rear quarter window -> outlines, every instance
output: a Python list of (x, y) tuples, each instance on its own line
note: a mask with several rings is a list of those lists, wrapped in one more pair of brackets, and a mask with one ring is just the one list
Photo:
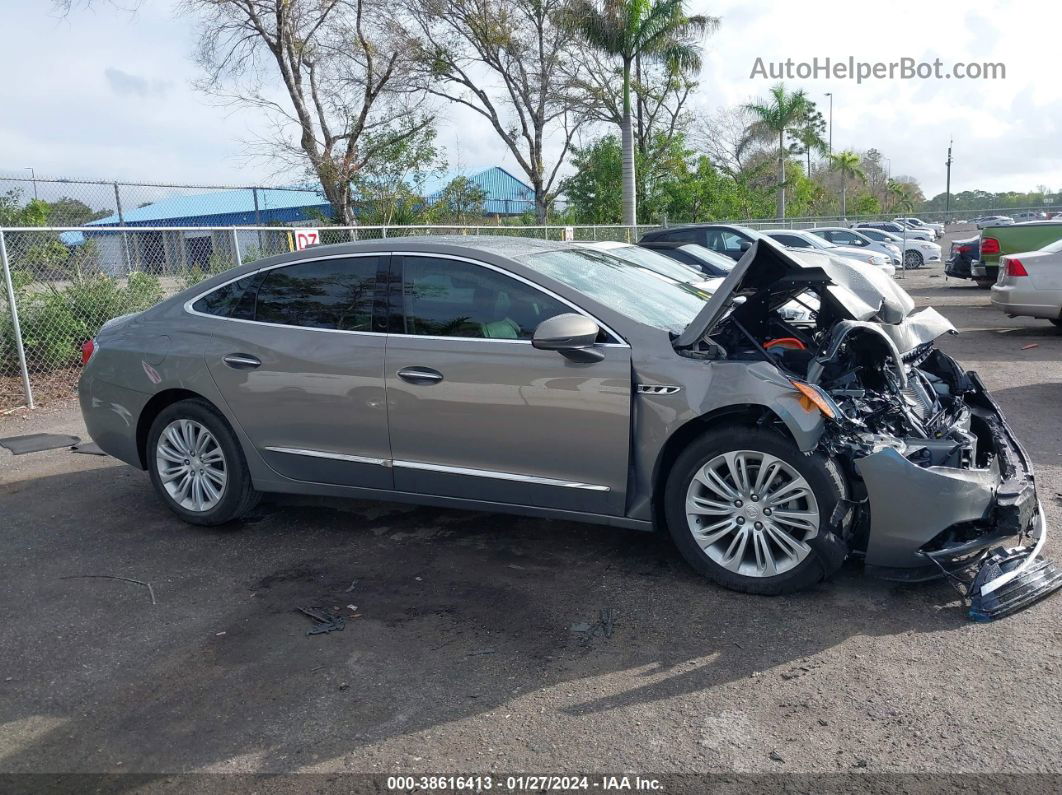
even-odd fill
[(246, 294), (250, 292), (252, 296), (261, 280), (261, 273), (255, 273), (221, 286), (201, 297), (192, 304), (192, 309), (197, 312), (220, 317), (234, 317), (234, 311)]

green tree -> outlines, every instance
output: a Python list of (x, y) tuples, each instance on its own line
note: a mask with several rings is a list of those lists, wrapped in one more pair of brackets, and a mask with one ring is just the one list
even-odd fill
[(446, 223), (451, 222), (462, 223), (477, 222), (482, 223), (484, 212), (484, 205), (487, 195), (481, 187), (463, 175), (453, 180), (442, 190), (438, 199), (431, 209), (430, 214), (434, 221)]
[(915, 194), (916, 187), (907, 182), (898, 180), (891, 180), (888, 184), (888, 193), (890, 200), (890, 205), (891, 211), (899, 213), (906, 212), (913, 212), (917, 203), (916, 192)]
[(858, 154), (849, 149), (829, 155), (830, 166), (839, 173), (841, 181), (841, 217), (846, 217), (847, 213), (846, 200), (848, 182), (853, 178), (862, 183), (866, 183), (866, 175), (861, 166), (861, 160)]
[(6, 226), (13, 227), (45, 226), (48, 222), (51, 209), (47, 202), (34, 198), (23, 205), (21, 189), (15, 188), (0, 195), (0, 227)]
[(805, 154), (807, 158), (807, 167), (806, 176), (811, 177), (812, 172), (811, 163), (812, 153), (824, 154), (828, 152), (828, 144), (825, 138), (826, 128), (826, 121), (813, 103), (809, 99), (807, 111), (804, 118), (791, 136), (793, 140), (797, 145), (801, 154)]
[(623, 224), (637, 224), (636, 162), (632, 118), (632, 70), (642, 58), (664, 63), (675, 73), (695, 72), (701, 64), (700, 48), (694, 42), (694, 38), (703, 34), (718, 22), (714, 19), (700, 15), (686, 15), (683, 0), (571, 0), (564, 17), (568, 24), (580, 33), (592, 47), (619, 60), (622, 74), (622, 120), (621, 127), (622, 151)]
[(395, 141), (385, 140), (380, 147), (380, 155), (364, 167), (354, 179), (355, 201), (359, 223), (369, 225), (414, 224), (423, 208), (424, 186), (428, 179), (442, 173), (446, 166), (435, 144), (436, 132), (434, 127), (427, 127), (410, 137)]
[(776, 153), (778, 173), (777, 196), (777, 214), (779, 219), (784, 219), (786, 212), (785, 188), (786, 184), (786, 162), (794, 151), (786, 142), (786, 136), (793, 138), (798, 135), (813, 106), (803, 90), (788, 92), (781, 82), (771, 88), (769, 98), (765, 101), (747, 103), (744, 108), (754, 116), (754, 121), (749, 125), (748, 134), (751, 139), (778, 144)]

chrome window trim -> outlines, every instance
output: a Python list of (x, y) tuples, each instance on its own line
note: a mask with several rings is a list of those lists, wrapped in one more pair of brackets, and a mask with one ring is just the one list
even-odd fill
[(402, 460), (392, 460), (392, 467), (469, 476), (530, 483), (530, 484), (579, 489), (598, 492), (608, 492), (612, 489), (608, 486), (600, 485), (506, 472), (426, 463)]
[[(391, 256), (410, 257), (417, 257), (454, 260), (486, 268), (522, 283), (550, 297), (567, 306), (575, 312), (591, 319), (608, 334), (620, 342), (597, 343), (606, 347), (630, 347), (623, 337), (589, 312), (547, 288), (504, 268), (479, 260), (459, 255), (426, 252), (392, 251)], [(531, 340), (502, 340), (490, 338), (462, 337), (440, 337), (391, 332), (393, 335), (421, 339), (440, 339), (451, 340), (460, 339), (478, 341), (486, 341), (531, 344)]]
[(294, 260), (263, 267), (249, 271), (195, 295), (183, 304), (184, 311), (191, 315), (222, 321), (259, 325), (271, 327), (330, 333), (361, 335), (386, 336), (388, 332), (362, 331), (318, 328), (227, 317), (201, 312), (193, 309), (192, 305), (204, 297), (234, 282), (274, 269), (308, 263), (339, 259), (389, 256), (391, 252), (382, 251), (378, 252), (363, 252), (328, 255)]
[(391, 462), (387, 459), (337, 453), (301, 448), (292, 448), (276, 446), (266, 446), (264, 450), (280, 453), (342, 461), (354, 463), (361, 463), (389, 467)]

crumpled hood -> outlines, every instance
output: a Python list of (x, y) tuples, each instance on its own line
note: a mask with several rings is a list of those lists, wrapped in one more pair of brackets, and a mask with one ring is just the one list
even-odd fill
[(855, 321), (868, 321), (880, 323), (884, 332), (893, 339), (901, 353), (955, 328), (931, 308), (911, 316), (916, 304), (910, 295), (879, 269), (857, 264), (819, 252), (794, 252), (766, 239), (759, 239), (748, 249), (699, 313), (675, 341), (675, 347), (691, 347), (710, 333), (734, 305), (735, 297), (784, 282), (787, 286), (778, 292), (777, 301), (784, 303), (805, 290), (801, 283), (821, 282), (823, 275), (828, 281), (823, 299), (837, 315)]

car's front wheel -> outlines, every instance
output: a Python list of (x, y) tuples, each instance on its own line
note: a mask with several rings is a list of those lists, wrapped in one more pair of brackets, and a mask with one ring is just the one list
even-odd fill
[(220, 525), (238, 518), (254, 507), (260, 496), (253, 486), (243, 453), (235, 436), (225, 419), (207, 401), (192, 399), (177, 402), (163, 409), (155, 419), (148, 435), (146, 458), (152, 483), (165, 504), (185, 521), (199, 525)]
[(921, 268), (924, 264), (924, 260), (920, 252), (913, 250), (907, 250), (904, 255), (904, 264), (906, 269), (914, 269)]
[(843, 563), (848, 550), (833, 524), (837, 506), (846, 493), (843, 478), (835, 463), (821, 454), (803, 455), (790, 440), (764, 429), (712, 431), (694, 441), (677, 459), (665, 484), (665, 510), (668, 530), (682, 554), (694, 569), (726, 588), (752, 593), (779, 594), (803, 589), (833, 574)]

